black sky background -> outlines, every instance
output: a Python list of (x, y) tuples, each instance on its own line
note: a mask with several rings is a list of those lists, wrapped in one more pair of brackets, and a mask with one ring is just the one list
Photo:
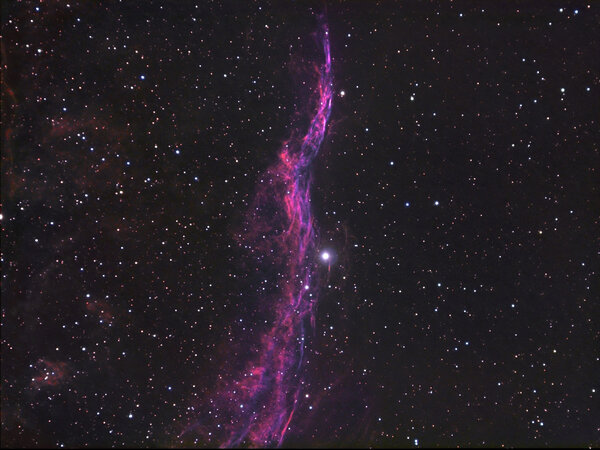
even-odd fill
[[(309, 398), (302, 403), (283, 446), (598, 446), (598, 214), (599, 8), (594, 2), (327, 2), (335, 94), (328, 133), (313, 166), (312, 205), (320, 232), (318, 246), (334, 254), (329, 280), (322, 267), (322, 286), (307, 372)], [(316, 79), (312, 67), (324, 58), (313, 36), (324, 4), (303, 2), (3, 2), (2, 19), (2, 446), (139, 447), (211, 445), (192, 434), (177, 437), (196, 418), (223, 375), (242, 365), (268, 312), (267, 295), (279, 268), (267, 261), (259, 268), (237, 237), (263, 172), (276, 160), (281, 143), (309, 122)]]

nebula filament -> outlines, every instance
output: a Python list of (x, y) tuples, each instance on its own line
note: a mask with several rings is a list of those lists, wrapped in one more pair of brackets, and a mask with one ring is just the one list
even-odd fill
[(311, 210), (310, 193), (311, 178), (309, 168), (321, 147), (331, 110), (333, 91), (329, 37), (327, 25), (323, 22), (320, 34), (325, 60), (321, 66), (316, 68), (319, 72), (317, 105), (308, 130), (303, 137), (292, 138), (283, 144), (278, 161), (267, 171), (272, 184), (277, 191), (270, 190), (276, 206), (282, 210), (282, 229), (271, 234), (266, 245), (280, 255), (273, 255), (285, 261), (285, 271), (281, 276), (279, 292), (273, 306), (274, 318), (271, 328), (261, 337), (261, 347), (256, 361), (250, 362), (242, 381), (235, 382), (235, 403), (243, 404), (247, 412), (236, 420), (236, 424), (223, 446), (228, 447), (242, 444), (260, 446), (281, 445), (295, 413), (302, 386), (301, 370), (304, 358), (305, 335), (308, 321), (314, 327), (315, 317), (314, 310), (318, 297), (315, 274), (316, 268), (316, 230)]
[(318, 268), (317, 235), (311, 208), (310, 188), (311, 184), (310, 166), (318, 153), (325, 135), (332, 105), (333, 89), (329, 35), (326, 22), (321, 17), (318, 38), (324, 53), (324, 63), (314, 66), (318, 79), (318, 85), (314, 93), (316, 104), (306, 133), (295, 132), (281, 147), (277, 160), (265, 173), (249, 212), (244, 232), (240, 234), (240, 240), (247, 242), (260, 260), (268, 260), (268, 266), (277, 270), (274, 293), (260, 300), (269, 317), (256, 345), (246, 352), (240, 351), (235, 357), (245, 359), (243, 371), (215, 387), (204, 409), (209, 408), (209, 415), (190, 425), (182, 434), (193, 429), (201, 433), (208, 442), (226, 447), (247, 446), (257, 447), (280, 446), (292, 424), (303, 389), (307, 386), (303, 372), (307, 341), (307, 331), (315, 327), (315, 310), (318, 298)]

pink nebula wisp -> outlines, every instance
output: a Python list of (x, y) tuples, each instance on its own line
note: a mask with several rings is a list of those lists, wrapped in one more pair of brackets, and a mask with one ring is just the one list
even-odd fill
[(276, 227), (255, 221), (250, 226), (262, 234), (267, 229), (270, 233), (260, 244), (270, 249), (262, 251), (272, 258), (278, 258), (284, 268), (278, 276), (276, 297), (269, 306), (271, 317), (268, 327), (262, 333), (258, 347), (249, 354), (243, 373), (217, 389), (211, 401), (211, 423), (217, 419), (218, 428), (197, 422), (188, 428), (202, 429), (205, 438), (224, 447), (246, 446), (261, 447), (281, 445), (296, 413), (302, 389), (306, 385), (302, 373), (305, 356), (305, 334), (308, 327), (315, 329), (315, 308), (318, 297), (316, 278), (317, 265), (319, 257), (316, 251), (316, 230), (311, 210), (310, 191), (310, 165), (318, 153), (325, 135), (332, 105), (333, 89), (329, 35), (327, 26), (323, 20), (319, 36), (326, 57), (323, 64), (315, 67), (318, 73), (317, 103), (307, 132), (302, 136), (293, 137), (283, 144), (277, 162), (267, 170), (270, 188), (269, 195), (259, 194), (263, 198), (256, 201), (275, 205), (278, 223)]

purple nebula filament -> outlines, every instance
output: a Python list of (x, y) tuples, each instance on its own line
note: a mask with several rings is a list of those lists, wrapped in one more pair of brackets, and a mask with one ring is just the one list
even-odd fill
[(284, 268), (278, 277), (276, 297), (268, 307), (272, 317), (267, 329), (263, 331), (257, 348), (247, 356), (244, 373), (216, 388), (210, 401), (211, 420), (193, 423), (184, 433), (192, 428), (200, 431), (209, 442), (218, 442), (222, 447), (243, 446), (278, 446), (282, 444), (295, 414), (304, 382), (302, 372), (305, 355), (305, 334), (309, 324), (314, 330), (315, 320), (315, 307), (318, 297), (316, 282), (319, 257), (325, 261), (324, 254), (318, 255), (316, 248), (316, 230), (311, 210), (310, 191), (310, 165), (318, 153), (324, 138), (331, 110), (333, 91), (329, 37), (327, 25), (323, 20), (319, 37), (326, 58), (323, 64), (315, 67), (318, 74), (317, 103), (306, 134), (291, 138), (283, 144), (277, 161), (266, 171), (271, 181), (270, 192), (255, 201), (277, 205), (273, 214), (280, 218), (279, 226), (266, 225), (258, 219), (249, 224), (249, 233), (261, 233), (263, 250), (269, 257), (277, 259)]

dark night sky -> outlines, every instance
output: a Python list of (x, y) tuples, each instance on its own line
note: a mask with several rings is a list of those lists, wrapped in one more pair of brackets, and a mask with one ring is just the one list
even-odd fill
[[(600, 3), (588, 2), (352, 2), (327, 3), (334, 84), (333, 107), (325, 139), (312, 167), (311, 202), (318, 232), (317, 249), (332, 252), (331, 265), (317, 264), (319, 299), (302, 377), (302, 397), (282, 446), (600, 446), (598, 290), (599, 184)], [(323, 52), (315, 38), (323, 2), (117, 2), (2, 2), (2, 446), (142, 447), (215, 446), (219, 420), (208, 419), (209, 403), (228, 389), (225, 381), (242, 371), (270, 316), (270, 302), (282, 270), (281, 257), (256, 258), (244, 245), (249, 210), (284, 141), (307, 128), (314, 107), (315, 65), (322, 64)]]

